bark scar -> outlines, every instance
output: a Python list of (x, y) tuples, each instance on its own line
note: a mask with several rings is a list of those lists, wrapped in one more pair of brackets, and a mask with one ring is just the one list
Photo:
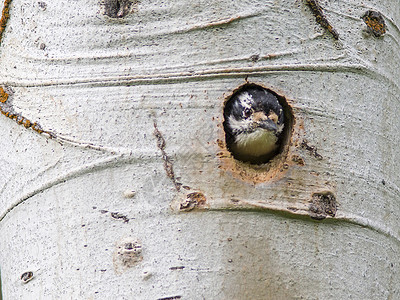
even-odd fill
[(104, 9), (104, 14), (111, 18), (123, 18), (129, 14), (135, 12), (139, 3), (139, 0), (103, 0), (100, 2)]
[(190, 211), (196, 208), (196, 207), (200, 207), (205, 205), (207, 200), (205, 195), (203, 193), (199, 192), (194, 192), (186, 195), (186, 199), (184, 202), (180, 203), (179, 209), (181, 210), (179, 211)]
[(122, 214), (118, 212), (111, 212), (111, 217), (115, 219), (121, 219), (125, 222), (123, 223), (128, 223), (130, 219), (125, 215)]
[(2, 39), (7, 23), (7, 22), (10, 16), (9, 13), (10, 7), (12, 0), (5, 0), (4, 2), (1, 19), (0, 20), (0, 46), (1, 44)]
[(182, 184), (177, 181), (174, 173), (173, 166), (173, 165), (170, 159), (165, 150), (166, 144), (165, 140), (161, 132), (159, 130), (155, 118), (153, 122), (154, 126), (154, 136), (156, 137), (157, 141), (157, 146), (160, 150), (162, 154), (162, 158), (165, 171), (168, 178), (170, 178), (176, 189), (179, 192)]
[(317, 148), (315, 146), (311, 145), (308, 144), (307, 140), (303, 140), (301, 144), (301, 147), (306, 150), (313, 156), (319, 160), (321, 160), (323, 159), (322, 155), (321, 155), (317, 152)]
[(43, 130), (41, 126), (36, 122), (32, 122), (28, 119), (23, 116), (19, 113), (15, 112), (12, 102), (12, 94), (11, 90), (0, 87), (0, 112), (7, 117), (11, 119), (16, 121), (19, 125), (23, 125), (26, 129), (30, 128), (40, 134), (45, 134), (52, 138), (56, 138), (56, 135), (52, 132)]
[(331, 192), (329, 191), (325, 191), (327, 192), (322, 192), (314, 193), (312, 196), (312, 201), (309, 207), (310, 217), (317, 220), (321, 220), (326, 218), (327, 216), (334, 217), (335, 217), (337, 210), (337, 206), (336, 199), (335, 195)]
[(369, 31), (374, 34), (375, 37), (379, 37), (384, 35), (386, 32), (386, 26), (385, 21), (383, 15), (379, 12), (369, 10), (361, 17), (367, 26), (368, 30)]
[(317, 0), (306, 0), (306, 3), (310, 8), (312, 12), (316, 19), (317, 23), (318, 23), (324, 28), (331, 33), (334, 38), (334, 39), (338, 40), (339, 39), (339, 35), (329, 22), (323, 12), (322, 8), (318, 2)]

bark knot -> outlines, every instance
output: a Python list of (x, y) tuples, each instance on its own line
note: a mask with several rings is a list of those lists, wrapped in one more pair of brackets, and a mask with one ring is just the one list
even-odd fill
[(327, 216), (334, 217), (335, 217), (337, 209), (336, 199), (335, 195), (331, 192), (330, 191), (326, 191), (324, 192), (318, 192), (313, 194), (311, 203), (309, 207), (310, 217), (317, 220), (321, 220), (326, 218)]

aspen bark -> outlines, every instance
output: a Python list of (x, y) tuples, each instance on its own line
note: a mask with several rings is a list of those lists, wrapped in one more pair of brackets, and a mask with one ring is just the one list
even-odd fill
[[(399, 32), (400, 4), (398, 0), (282, 1), (101, 0), (4, 1), (10, 12), (0, 42), (0, 175), (0, 262), (2, 299), (400, 299), (400, 222), (399, 187), (400, 153)], [(260, 85), (278, 94), (286, 111), (286, 133), (280, 153), (265, 165), (251, 165), (235, 160), (226, 148), (223, 124), (223, 105), (234, 91), (247, 84)]]

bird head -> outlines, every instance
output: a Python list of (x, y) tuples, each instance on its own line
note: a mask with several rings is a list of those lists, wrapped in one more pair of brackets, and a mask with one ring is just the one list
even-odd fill
[(264, 88), (254, 86), (242, 88), (231, 97), (226, 104), (224, 112), (224, 126), (228, 148), (237, 159), (253, 163), (269, 159), (278, 149), (280, 137), (284, 127), (284, 114), (283, 109), (276, 96)]

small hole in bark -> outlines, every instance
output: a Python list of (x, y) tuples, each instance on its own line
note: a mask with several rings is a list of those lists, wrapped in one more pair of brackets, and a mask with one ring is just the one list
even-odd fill
[(293, 121), (293, 114), (285, 98), (270, 90), (255, 84), (248, 83), (238, 89), (228, 98), (224, 108), (224, 120), (223, 125), (225, 133), (225, 140), (227, 148), (235, 159), (244, 162), (252, 164), (263, 164), (268, 162), (283, 151), (285, 145), (289, 142)]

